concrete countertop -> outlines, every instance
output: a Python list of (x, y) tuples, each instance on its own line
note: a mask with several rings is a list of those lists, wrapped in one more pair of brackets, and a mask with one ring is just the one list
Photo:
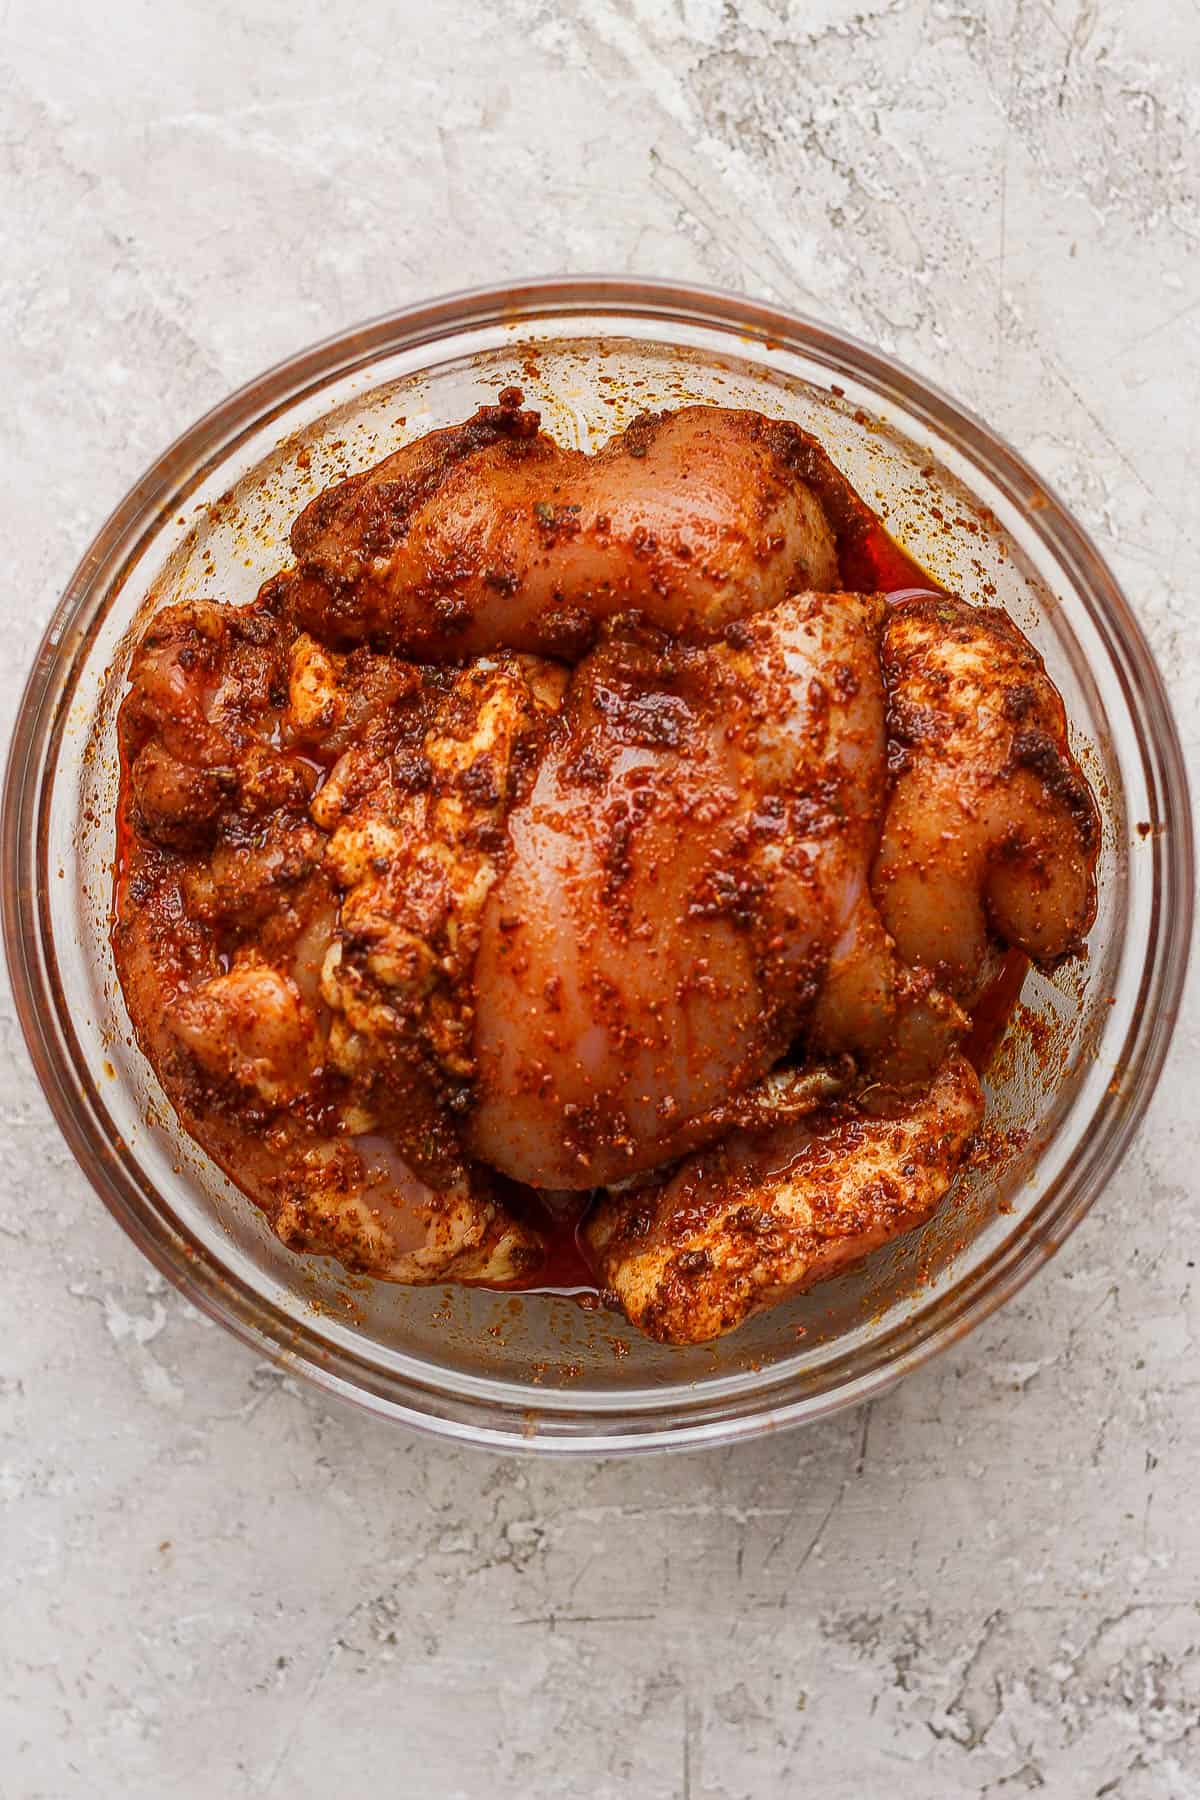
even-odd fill
[[(1030, 1791), (1129, 1800), (1200, 1795), (1200, 1378), (1197, 1373), (1197, 1008), (1193, 998), (1150, 1118), (1120, 1175), (1055, 1263), (998, 1318), (868, 1410), (720, 1454), (567, 1466), (468, 1455), (376, 1424), (256, 1362), (154, 1276), (85, 1185), (48, 1118), (7, 1001), (0, 1015), (0, 1794), (4, 1800), (389, 1794), (727, 1799), (778, 1794), (944, 1800)], [(12, 0), (0, 36), (3, 233), (0, 304), (3, 725), (8, 726), (39, 634), (80, 550), (144, 465), (202, 410), (279, 357), (360, 317), (461, 285), (559, 269), (655, 272), (741, 289), (829, 318), (900, 356), (984, 414), (1062, 490), (1112, 561), (1166, 671), (1191, 757), (1198, 739), (1196, 470), (1200, 411), (1200, 11), (1166, 0), (505, 0), (382, 8)]]

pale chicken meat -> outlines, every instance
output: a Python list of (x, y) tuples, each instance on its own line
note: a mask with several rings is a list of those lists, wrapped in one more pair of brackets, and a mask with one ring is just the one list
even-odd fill
[(539, 1233), (513, 1215), (480, 1171), (442, 1172), (436, 1181), (423, 1181), (410, 1162), (398, 1155), (389, 1139), (354, 1135), (321, 1139), (291, 1159), (274, 1185), (273, 1226), (280, 1239), (296, 1252), (335, 1257), (351, 1271), (413, 1286), (454, 1281), (505, 1284), (535, 1269), (543, 1257)]
[(1094, 913), (1098, 815), (1070, 748), (1062, 703), (1037, 655), (1006, 616), (933, 593), (901, 599), (844, 590), (878, 524), (814, 440), (789, 422), (708, 406), (642, 416), (591, 456), (556, 444), (513, 391), (462, 424), (429, 434), (314, 500), (293, 527), (294, 561), (246, 608), (187, 601), (153, 617), (134, 655), (120, 726), (123, 775), (113, 948), (135, 1032), (184, 1125), (262, 1209), (285, 1245), (385, 1281), (536, 1284), (565, 1218), (580, 1221), (602, 1291), (646, 1333), (670, 1344), (703, 1342), (924, 1222), (947, 1195), (983, 1111), (978, 1076), (958, 1049), (1007, 946), (1048, 966), (1082, 950)]

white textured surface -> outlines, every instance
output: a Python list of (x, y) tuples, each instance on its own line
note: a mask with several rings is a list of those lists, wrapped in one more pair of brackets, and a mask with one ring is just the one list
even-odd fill
[[(991, 1325), (868, 1411), (724, 1454), (579, 1467), (486, 1460), (383, 1429), (260, 1366), (154, 1278), (87, 1189), (54, 1132), (6, 1008), (0, 1139), (0, 1797), (201, 1797), (356, 1795), (818, 1797), (1200, 1795), (1200, 1382), (1197, 1377), (1197, 1008), (1193, 1002), (1149, 1123), (1118, 1180), (1054, 1265)], [(12, 0), (0, 33), (2, 184), (0, 506), (5, 724), (42, 625), (81, 547), (147, 460), (226, 390), (307, 341), (406, 299), (525, 272), (606, 268), (706, 279), (823, 314), (894, 351), (981, 410), (1063, 489), (1116, 565), (1170, 678), (1190, 754), (1198, 740), (1196, 468), (1200, 411), (1200, 12), (1186, 0), (502, 0), (415, 0), (385, 8)]]

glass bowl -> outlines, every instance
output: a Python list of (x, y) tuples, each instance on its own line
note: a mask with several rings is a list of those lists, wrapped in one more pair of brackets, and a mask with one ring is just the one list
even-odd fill
[[(481, 1445), (585, 1453), (710, 1444), (813, 1418), (876, 1393), (986, 1317), (1054, 1253), (1108, 1180), (1142, 1115), (1166, 1052), (1184, 973), (1191, 904), (1190, 813), (1178, 740), (1161, 681), (1126, 601), (1086, 534), (1028, 466), (980, 422), (906, 370), (830, 328), (733, 297), (660, 283), (578, 278), (467, 293), (404, 310), (306, 351), (233, 395), (169, 448), (115, 512), (82, 560), (46, 633), (19, 715), (7, 772), (3, 846), (4, 928), (17, 1005), (36, 1068), (63, 1133), (101, 1198), (141, 1249), (190, 1299), (258, 1350), (383, 1416)], [(705, 400), (788, 416), (814, 432), (903, 544), (947, 588), (1004, 605), (1045, 655), (1105, 815), (1097, 918), (1087, 964), (1025, 982), (1020, 1015), (991, 1067), (989, 1124), (998, 1147), (988, 1166), (969, 1172), (937, 1219), (852, 1272), (703, 1349), (651, 1345), (616, 1317), (568, 1298), (352, 1281), (338, 1265), (285, 1252), (257, 1212), (182, 1132), (131, 1037), (108, 942), (116, 764), (114, 723), (132, 644), (150, 607), (189, 593), (243, 604), (286, 558), (288, 522), (319, 487), (433, 427), (459, 419), (514, 384), (562, 440), (591, 445), (645, 407)]]

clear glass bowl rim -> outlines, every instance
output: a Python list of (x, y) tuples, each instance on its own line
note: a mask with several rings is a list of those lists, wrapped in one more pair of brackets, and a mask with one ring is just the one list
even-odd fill
[[(1162, 679), (1124, 595), (1093, 543), (1043, 479), (984, 423), (922, 377), (824, 323), (730, 293), (672, 282), (598, 275), (543, 278), (458, 292), (381, 316), (308, 348), (245, 385), (190, 427), (157, 459), (111, 515), (82, 557), (44, 634), (18, 713), (5, 772), (0, 870), (4, 939), (17, 1012), (36, 1072), (64, 1138), (99, 1196), (143, 1253), (187, 1298), (257, 1351), (376, 1413), (460, 1442), (492, 1448), (589, 1455), (718, 1444), (818, 1417), (878, 1393), (980, 1323), (1026, 1282), (1064, 1242), (1110, 1178), (1143, 1116), (1167, 1053), (1186, 975), (1194, 886), (1191, 812), (1183, 753)], [(1033, 1207), (1020, 1234), (923, 1313), (919, 1331), (900, 1328), (832, 1366), (837, 1378), (814, 1392), (764, 1369), (761, 1387), (722, 1407), (665, 1389), (661, 1407), (624, 1416), (611, 1406), (575, 1407), (562, 1395), (545, 1411), (539, 1397), (504, 1406), (463, 1389), (455, 1394), (401, 1378), (329, 1343), (219, 1267), (152, 1203), (108, 1120), (63, 1003), (45, 897), (47, 816), (65, 712), (96, 624), (159, 523), (242, 440), (310, 391), (394, 352), (430, 345), (464, 330), (610, 315), (715, 329), (776, 343), (868, 384), (969, 456), (1023, 513), (1030, 492), (1043, 498), (1027, 521), (1074, 580), (1119, 675), (1152, 805), (1154, 901), (1137, 1006), (1121, 1057), (1122, 1091), (1103, 1100), (1067, 1170)]]

